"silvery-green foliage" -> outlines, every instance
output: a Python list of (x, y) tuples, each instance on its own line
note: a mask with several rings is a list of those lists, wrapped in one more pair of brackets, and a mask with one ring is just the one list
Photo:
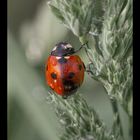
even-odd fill
[[(49, 6), (51, 7), (52, 11), (64, 25), (70, 29), (79, 39), (82, 44), (87, 43), (84, 47), (87, 55), (90, 61), (87, 67), (87, 71), (92, 78), (102, 83), (111, 101), (114, 113), (114, 120), (112, 128), (109, 134), (103, 125), (99, 131), (100, 133), (96, 135), (96, 129), (90, 133), (86, 130), (86, 135), (80, 138), (86, 140), (88, 135), (94, 137), (90, 139), (105, 140), (111, 140), (109, 139), (119, 140), (123, 139), (121, 124), (119, 117), (119, 113), (117, 107), (117, 102), (121, 105), (128, 115), (130, 119), (130, 127), (132, 127), (132, 100), (133, 102), (132, 90), (133, 82), (132, 84), (133, 77), (132, 73), (133, 67), (133, 61), (132, 34), (133, 24), (132, 19), (133, 15), (132, 10), (132, 0), (53, 0), (49, 2)], [(79, 124), (78, 132), (75, 132), (74, 126), (71, 122), (70, 128), (66, 127), (64, 137), (62, 137), (63, 140), (67, 139), (71, 140), (71, 136), (81, 134), (80, 129), (86, 128), (84, 121)], [(96, 112), (87, 108), (86, 107), (85, 111), (90, 111), (92, 115), (96, 118)], [(60, 100), (61, 105), (64, 102), (68, 104), (62, 106), (67, 107), (64, 110), (70, 106), (70, 102)], [(86, 116), (84, 112), (84, 115), (81, 119), (83, 118), (90, 121), (93, 119), (89, 116)], [(73, 102), (74, 106), (68, 109), (71, 112), (75, 110), (74, 108), (77, 102)], [(96, 121), (92, 122), (94, 128), (98, 124)], [(70, 118), (70, 114), (66, 113), (67, 117)], [(69, 120), (73, 119), (74, 115), (73, 112), (71, 118)], [(81, 117), (83, 112), (81, 114), (75, 113)], [(79, 107), (77, 111), (81, 111)], [(77, 97), (79, 101), (83, 102)], [(78, 138), (74, 139), (78, 140)], [(70, 133), (73, 132), (73, 134)]]
[(72, 31), (75, 35), (79, 37), (79, 36), (83, 36), (87, 35), (90, 30), (92, 25), (95, 25), (100, 26), (101, 22), (102, 12), (103, 14), (102, 7), (101, 9), (102, 4), (101, 0), (65, 0), (51, 0), (53, 1), (49, 1), (49, 5), (51, 8), (54, 14), (61, 20), (64, 25)]
[[(92, 64), (92, 68), (97, 70), (93, 73), (93, 76), (101, 82), (104, 86), (110, 98), (116, 99), (121, 103), (128, 115), (132, 116), (132, 60), (132, 27), (132, 1), (130, 0), (108, 0), (106, 4), (107, 4), (107, 7), (111, 7), (106, 10), (106, 11), (104, 15), (104, 19), (103, 23), (102, 32), (99, 36), (98, 49), (100, 50), (101, 54), (96, 51), (96, 49), (95, 48), (92, 54), (94, 54), (92, 56), (94, 61)], [(88, 51), (91, 52), (91, 50)]]
[(53, 103), (55, 110), (55, 111), (64, 130), (63, 135), (59, 138), (62, 140), (123, 140), (121, 136), (119, 135), (118, 134), (118, 129), (115, 128), (111, 130), (107, 130), (106, 126), (105, 125), (96, 112), (93, 108), (89, 107), (85, 100), (83, 99), (81, 95), (77, 94), (76, 94), (72, 96), (66, 100), (62, 99), (62, 97), (50, 92), (50, 93), (48, 96), (47, 100), (51, 101), (51, 103)]

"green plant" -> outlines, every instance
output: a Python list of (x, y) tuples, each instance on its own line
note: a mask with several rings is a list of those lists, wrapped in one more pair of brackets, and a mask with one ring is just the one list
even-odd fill
[(63, 140), (117, 140), (124, 140), (122, 128), (118, 108), (118, 104), (120, 104), (127, 114), (130, 120), (130, 134), (132, 138), (132, 100), (133, 102), (132, 89), (133, 84), (132, 65), (133, 57), (132, 50), (132, 30), (133, 26), (132, 21), (132, 0), (103, 0), (105, 1), (97, 0), (53, 0), (48, 3), (52, 11), (56, 16), (66, 27), (72, 31), (74, 35), (78, 37), (81, 44), (87, 44), (83, 46), (88, 57), (90, 62), (87, 67), (87, 71), (92, 78), (100, 82), (104, 86), (105, 90), (111, 101), (114, 114), (114, 120), (111, 131), (106, 130), (106, 126), (99, 118), (99, 117), (95, 111), (96, 110), (89, 108), (85, 100), (79, 95), (75, 95), (69, 99), (63, 100), (54, 94), (50, 94), (52, 101), (55, 102), (56, 108), (56, 112), (62, 123), (65, 127), (65, 131), (61, 138)]

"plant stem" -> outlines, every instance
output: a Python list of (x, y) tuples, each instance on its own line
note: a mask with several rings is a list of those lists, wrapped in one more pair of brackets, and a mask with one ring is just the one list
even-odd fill
[(114, 117), (115, 115), (115, 121), (117, 123), (113, 125), (117, 125), (115, 126), (119, 127), (120, 134), (122, 137), (122, 139), (124, 139), (122, 126), (121, 123), (119, 112), (118, 108), (117, 101), (113, 99), (110, 99), (113, 111)]
[(93, 63), (93, 61), (90, 55), (88, 50), (90, 49), (89, 44), (88, 46), (88, 41), (86, 44), (85, 51), (88, 57), (90, 62)]
[(98, 53), (102, 56), (103, 56), (103, 55), (99, 47), (99, 36), (98, 35), (94, 35), (95, 43), (95, 48)]
[(84, 47), (85, 51), (87, 55), (87, 57), (88, 57), (90, 62), (93, 63), (93, 60), (89, 52), (90, 50), (91, 52), (91, 49), (88, 44), (88, 41), (86, 36), (83, 36), (79, 37), (79, 42), (80, 40), (81, 44), (83, 44), (87, 47)]

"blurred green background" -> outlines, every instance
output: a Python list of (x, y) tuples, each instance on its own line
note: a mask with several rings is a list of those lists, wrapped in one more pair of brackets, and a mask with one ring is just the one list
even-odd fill
[[(45, 62), (50, 52), (54, 45), (60, 41), (66, 41), (72, 44), (77, 49), (80, 45), (78, 39), (57, 20), (52, 14), (47, 5), (47, 1), (39, 0), (32, 0), (28, 1), (22, 0), (8, 0), (8, 140), (59, 140), (59, 136), (62, 131), (62, 129), (54, 112), (52, 104), (48, 104), (46, 99), (47, 95), (47, 86), (45, 81), (44, 70)], [(94, 107), (99, 114), (101, 119), (105, 122), (109, 130), (113, 121), (112, 109), (109, 101), (101, 84), (97, 82), (92, 80), (86, 73), (84, 82), (82, 86), (79, 90), (79, 93), (82, 94), (87, 101), (89, 105)], [(125, 113), (120, 108), (124, 131), (126, 139), (128, 139), (127, 135), (128, 119)], [(78, 53), (85, 63), (86, 66), (88, 64), (88, 60), (84, 51), (82, 50)]]

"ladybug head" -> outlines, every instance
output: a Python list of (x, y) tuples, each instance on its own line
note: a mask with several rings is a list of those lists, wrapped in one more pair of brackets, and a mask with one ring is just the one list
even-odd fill
[(57, 44), (56, 45), (53, 49), (51, 53), (51, 55), (56, 56), (67, 56), (72, 54), (75, 53), (74, 48), (69, 44), (65, 42), (61, 42)]

